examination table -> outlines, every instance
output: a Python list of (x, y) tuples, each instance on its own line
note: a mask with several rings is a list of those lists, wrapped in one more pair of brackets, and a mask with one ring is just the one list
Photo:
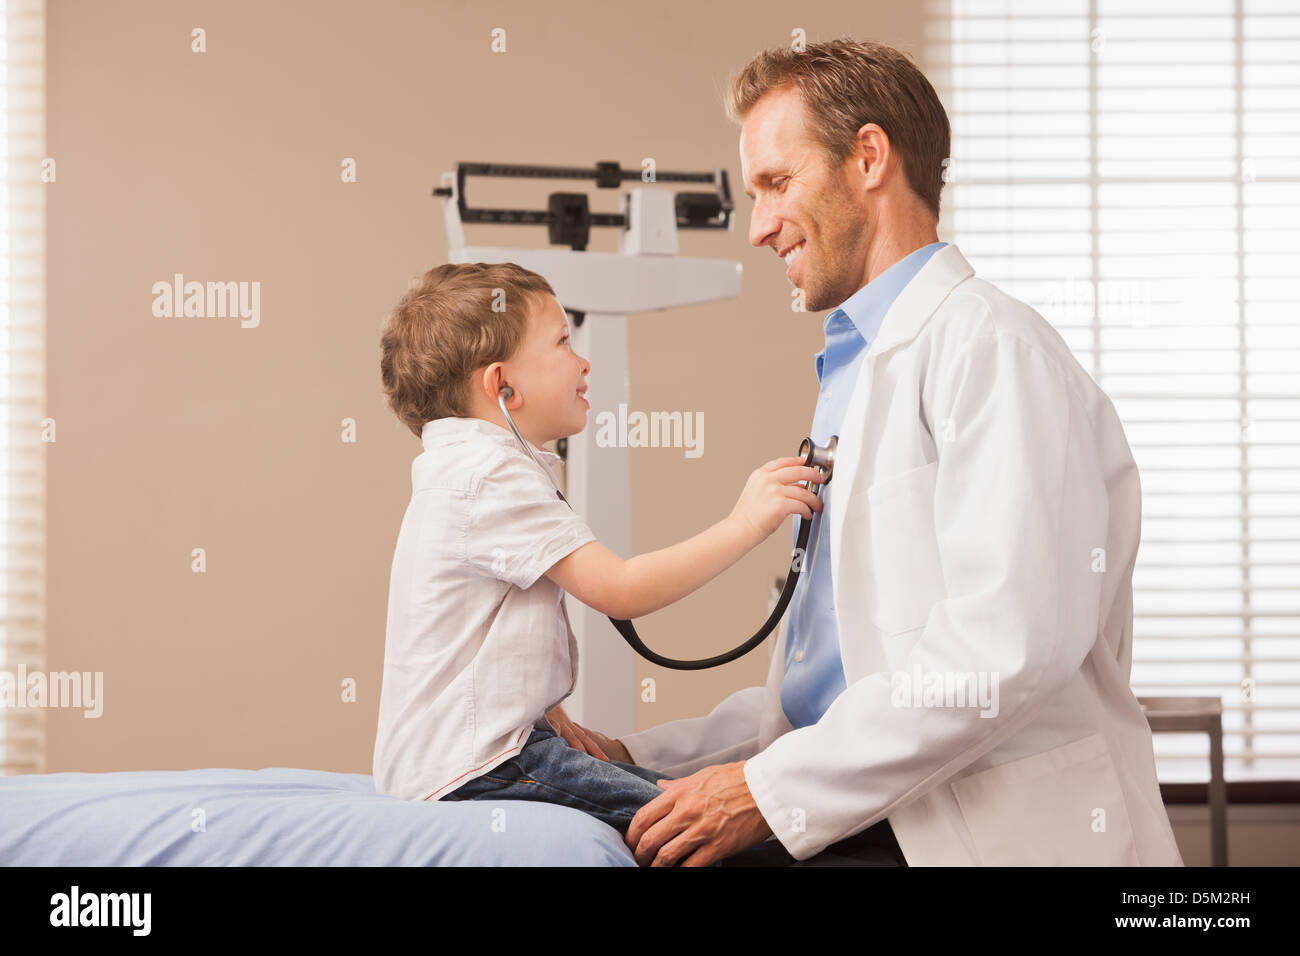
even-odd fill
[(17, 866), (448, 866), (637, 866), (616, 830), (574, 808), (523, 801), (419, 802), (376, 794), (372, 776), (289, 768), (217, 769), (34, 774), (0, 777), (0, 865)]

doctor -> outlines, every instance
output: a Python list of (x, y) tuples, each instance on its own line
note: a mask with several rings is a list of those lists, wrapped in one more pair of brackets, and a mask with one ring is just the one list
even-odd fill
[(808, 313), (828, 309), (812, 437), (820, 444), (839, 434), (835, 471), (766, 685), (736, 691), (705, 717), (679, 720), (616, 740), (573, 724), (565, 736), (595, 740), (606, 755), (676, 775), (633, 819), (626, 841), (642, 865), (707, 865), (765, 842), (801, 862), (860, 840), (897, 850), (908, 865), (1182, 865), (1157, 784), (1150, 729), (1130, 686), (1133, 572), (1140, 532), (1140, 488), (1136, 467), (1115, 409), (1045, 318), (978, 277), (957, 247), (937, 241), (939, 198), (949, 151), (949, 121), (931, 85), (903, 53), (879, 44), (841, 40), (761, 53), (731, 80), (728, 111), (741, 125), (740, 152), (745, 191), (755, 200), (749, 240), (780, 255)]

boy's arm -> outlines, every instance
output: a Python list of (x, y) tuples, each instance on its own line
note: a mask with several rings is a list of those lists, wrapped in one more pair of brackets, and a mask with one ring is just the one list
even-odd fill
[(546, 573), (549, 578), (586, 605), (614, 619), (629, 620), (643, 616), (679, 600), (708, 582), (772, 534), (790, 514), (799, 514), (808, 520), (823, 507), (818, 496), (796, 482), (823, 480), (820, 471), (797, 463), (799, 458), (779, 458), (753, 471), (737, 504), (728, 517), (682, 543), (624, 560), (597, 541), (590, 541), (556, 562)]
[(729, 516), (703, 532), (679, 544), (624, 560), (598, 541), (589, 542), (558, 561), (545, 573), (553, 581), (584, 604), (610, 617), (620, 620), (636, 619), (673, 603), (697, 589), (727, 568), (763, 540), (756, 532)]

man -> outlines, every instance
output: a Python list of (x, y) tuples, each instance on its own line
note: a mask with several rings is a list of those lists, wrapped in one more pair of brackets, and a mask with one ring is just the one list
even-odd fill
[(897, 847), (908, 865), (1014, 864), (1182, 865), (1158, 790), (1149, 726), (1131, 690), (1132, 576), (1140, 530), (1140, 490), (1136, 468), (1115, 409), (1042, 316), (977, 277), (957, 248), (937, 241), (939, 202), (950, 139), (948, 120), (932, 87), (904, 54), (879, 44), (839, 40), (760, 54), (731, 81), (728, 112), (741, 124), (740, 155), (746, 191), (755, 201), (749, 240), (780, 254), (808, 312), (832, 308), (816, 369), (821, 387), (811, 436), (820, 444), (838, 434), (836, 467), (814, 526), (804, 571), (766, 686), (733, 693), (705, 717), (676, 721), (615, 741), (572, 724), (565, 738), (677, 777), (635, 815), (626, 842), (642, 865), (709, 865), (763, 843), (803, 862), (861, 841)]

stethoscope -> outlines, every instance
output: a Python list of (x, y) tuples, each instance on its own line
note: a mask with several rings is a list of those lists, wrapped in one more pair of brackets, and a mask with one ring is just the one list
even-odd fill
[[(631, 621), (608, 618), (615, 628), (635, 651), (651, 662), (670, 669), (689, 670), (715, 667), (736, 660), (761, 644), (780, 620), (793, 594), (804, 563), (798, 556), (805, 554), (812, 521), (799, 517), (798, 535), (790, 570), (776, 605), (763, 625), (752, 637), (732, 650), (710, 658), (698, 660), (680, 660), (664, 657), (649, 649), (638, 636)], [(809, 436), (802, 440), (798, 454), (804, 465), (816, 468), (825, 474), (825, 480), (810, 489), (820, 498), (821, 489), (831, 480), (838, 436), (832, 436), (826, 447), (817, 446)], [(569, 504), (560, 489), (552, 471), (539, 460), (517, 428), (504, 403), (514, 394), (511, 386), (501, 386), (498, 395), (499, 405), (511, 431), (523, 449), (549, 477), (560, 500)]]

